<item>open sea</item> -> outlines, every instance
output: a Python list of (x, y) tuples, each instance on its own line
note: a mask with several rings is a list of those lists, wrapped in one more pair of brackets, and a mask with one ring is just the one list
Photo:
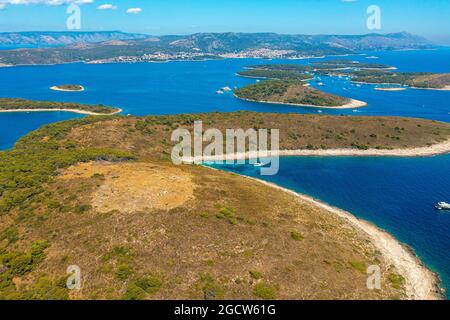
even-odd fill
[[(351, 212), (358, 217), (372, 222), (412, 248), (427, 266), (439, 274), (446, 289), (450, 291), (450, 213), (441, 213), (433, 208), (438, 201), (450, 201), (450, 154), (428, 158), (322, 157), (287, 157), (281, 159), (279, 175), (273, 176), (259, 176), (256, 169), (250, 165), (230, 166), (219, 166), (223, 169), (260, 178), (308, 195)], [(235, 73), (247, 65), (273, 63), (293, 63), (304, 64), (311, 60), (288, 60), (235, 59), (215, 61), (93, 65), (79, 64), (0, 68), (0, 97), (16, 97), (40, 100), (69, 101), (113, 106), (122, 108), (124, 114), (138, 115), (192, 113), (222, 111), (248, 110), (262, 112), (276, 112), (317, 113), (318, 109), (263, 104), (241, 101), (229, 94), (217, 95), (216, 91), (225, 85), (233, 88), (253, 83), (257, 80), (237, 77)], [(342, 114), (362, 116), (382, 115), (415, 117), (450, 122), (450, 91), (410, 90), (396, 92), (376, 91), (373, 85), (355, 85), (344, 79), (323, 77), (321, 90), (368, 102), (368, 107), (357, 110), (322, 110), (324, 114)], [(363, 62), (385, 63), (397, 67), (399, 71), (450, 72), (450, 49), (443, 48), (439, 50), (378, 52), (345, 57)], [(82, 116), (65, 112), (41, 112), (37, 113), (0, 113), (0, 149), (10, 149), (21, 136), (45, 124)], [(86, 87), (86, 92), (72, 93), (51, 91), (48, 87), (66, 83), (76, 83)], [(376, 55), (379, 59), (366, 59)]]

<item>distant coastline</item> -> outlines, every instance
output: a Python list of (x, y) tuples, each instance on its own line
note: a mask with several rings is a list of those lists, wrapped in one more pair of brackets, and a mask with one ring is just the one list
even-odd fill
[(114, 115), (122, 112), (124, 110), (120, 109), (119, 109), (111, 113), (99, 113), (81, 110), (73, 109), (56, 109), (46, 108), (43, 108), (39, 109), (10, 109), (0, 110), (0, 113), (7, 113), (28, 112), (68, 112), (87, 115), (101, 116), (102, 115)]

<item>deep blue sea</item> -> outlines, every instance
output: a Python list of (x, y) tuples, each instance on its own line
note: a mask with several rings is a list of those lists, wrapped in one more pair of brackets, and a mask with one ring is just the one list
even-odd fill
[[(304, 193), (351, 212), (359, 217), (370, 221), (394, 235), (401, 241), (411, 246), (428, 266), (439, 273), (446, 288), (450, 290), (450, 214), (439, 213), (433, 208), (437, 201), (450, 201), (450, 155), (426, 158), (318, 158), (287, 157), (282, 159), (280, 173), (272, 177), (260, 177), (297, 191)], [(317, 113), (318, 109), (254, 103), (237, 100), (231, 94), (217, 95), (216, 91), (223, 86), (238, 87), (257, 81), (238, 77), (234, 74), (246, 65), (284, 62), (304, 64), (310, 60), (284, 61), (280, 60), (238, 59), (217, 61), (95, 65), (75, 64), (47, 66), (0, 68), (0, 97), (17, 97), (41, 100), (72, 101), (76, 102), (108, 105), (122, 108), (125, 114), (142, 115), (247, 110), (263, 112), (278, 112)], [(357, 110), (322, 110), (323, 114), (372, 115), (393, 115), (423, 118), (450, 122), (450, 91), (410, 90), (395, 92), (375, 91), (373, 85), (358, 86), (345, 80), (323, 77), (324, 86), (321, 90), (368, 102), (368, 107)], [(426, 51), (406, 51), (369, 53), (345, 58), (367, 62), (385, 63), (396, 66), (400, 71), (417, 71), (450, 72), (450, 48)], [(0, 114), (0, 149), (10, 149), (18, 138), (44, 124), (81, 116), (65, 112), (43, 112), (39, 113), (26, 113)], [(56, 92), (49, 90), (50, 86), (65, 83), (77, 83), (85, 86), (87, 91), (79, 93)], [(223, 168), (254, 177), (255, 167), (242, 165)], [(376, 55), (379, 59), (366, 59)]]
[(313, 197), (350, 212), (356, 216), (374, 223), (414, 249), (424, 263), (434, 271), (438, 272), (446, 289), (450, 289), (450, 213), (439, 212), (434, 207), (437, 202), (450, 199), (450, 155), (425, 158), (397, 158), (391, 157), (383, 158), (361, 157), (285, 157), (280, 159), (280, 172), (274, 176), (261, 176), (259, 168), (249, 165), (212, 165), (213, 167), (265, 180)]

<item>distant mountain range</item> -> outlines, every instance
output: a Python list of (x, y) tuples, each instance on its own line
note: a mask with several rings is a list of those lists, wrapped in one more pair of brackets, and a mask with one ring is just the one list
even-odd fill
[(118, 31), (85, 32), (54, 32), (51, 31), (47, 32), (8, 32), (0, 33), (0, 46), (28, 46), (37, 47), (60, 46), (83, 43), (97, 43), (115, 40), (125, 40), (144, 39), (148, 37), (147, 35), (126, 33)]
[(30, 64), (49, 64), (75, 62), (81, 61), (91, 63), (156, 61), (182, 59), (243, 58), (296, 58), (308, 56), (335, 55), (349, 54), (365, 51), (420, 49), (434, 48), (432, 43), (424, 38), (407, 33), (352, 35), (290, 35), (271, 33), (201, 33), (183, 36), (184, 35), (153, 36), (112, 31), (110, 32), (34, 32), (0, 33), (0, 46), (33, 46), (38, 48), (9, 51), (0, 51), (0, 63), (7, 65)]

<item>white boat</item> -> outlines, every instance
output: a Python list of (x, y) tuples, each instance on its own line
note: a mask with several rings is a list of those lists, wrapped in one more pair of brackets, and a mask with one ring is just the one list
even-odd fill
[(255, 167), (262, 167), (266, 164), (262, 163), (259, 163), (259, 162), (252, 165)]
[(436, 206), (437, 209), (440, 210), (450, 210), (450, 204), (445, 202), (439, 202)]
[(216, 94), (224, 94), (224, 91), (222, 90), (218, 90), (217, 89)]
[(324, 83), (322, 82), (318, 82), (317, 85), (322, 86), (324, 86)]
[(220, 89), (224, 92), (228, 92), (233, 90), (229, 87), (227, 86)]

